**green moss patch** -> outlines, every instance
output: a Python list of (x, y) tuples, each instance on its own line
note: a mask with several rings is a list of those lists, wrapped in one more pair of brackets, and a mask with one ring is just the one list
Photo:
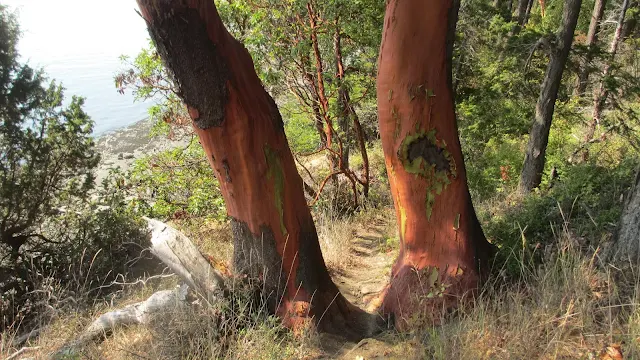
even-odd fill
[(409, 173), (424, 178), (427, 185), (427, 192), (425, 201), (426, 213), (428, 219), (430, 219), (434, 203), (437, 196), (440, 195), (457, 175), (456, 165), (450, 153), (446, 148), (446, 143), (442, 140), (438, 140), (436, 136), (436, 129), (428, 131), (418, 131), (415, 133), (407, 135), (403, 140), (398, 151), (398, 156), (405, 170)]
[(274, 189), (275, 205), (280, 217), (281, 227), (282, 234), (286, 236), (288, 232), (284, 223), (284, 208), (283, 210), (284, 202), (284, 177), (281, 158), (277, 151), (272, 148), (268, 145), (264, 145), (264, 150), (265, 158), (268, 168), (267, 178), (274, 182)]

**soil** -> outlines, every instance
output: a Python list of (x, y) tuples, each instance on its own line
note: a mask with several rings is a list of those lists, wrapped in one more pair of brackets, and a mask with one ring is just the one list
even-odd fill
[[(397, 256), (397, 250), (388, 250), (385, 243), (390, 220), (383, 217), (378, 217), (369, 224), (365, 224), (358, 230), (352, 240), (349, 255), (348, 267), (332, 275), (334, 281), (344, 296), (355, 305), (372, 313), (376, 311), (380, 305), (380, 294), (388, 284), (392, 265)], [(402, 337), (392, 331), (388, 331), (372, 338), (366, 338), (357, 343), (347, 342), (342, 338), (327, 334), (321, 334), (321, 345), (327, 359), (351, 360), (356, 359), (396, 359), (411, 360), (424, 358), (424, 349), (418, 339)]]
[(391, 267), (396, 255), (395, 251), (390, 252), (385, 250), (385, 231), (388, 225), (384, 218), (376, 218), (372, 223), (357, 231), (351, 243), (349, 267), (332, 276), (334, 281), (346, 298), (355, 305), (370, 312), (374, 312), (380, 304), (377, 296), (385, 287), (388, 283)]
[[(380, 305), (380, 294), (388, 284), (392, 265), (397, 256), (397, 250), (389, 250), (386, 244), (390, 225), (394, 217), (379, 216), (356, 230), (350, 246), (348, 266), (342, 270), (332, 272), (332, 278), (344, 296), (355, 305), (373, 314)], [(108, 175), (109, 169), (116, 168), (125, 171), (139, 158), (179, 146), (186, 146), (190, 137), (182, 136), (177, 141), (162, 137), (150, 137), (149, 132), (153, 124), (146, 119), (130, 126), (101, 136), (95, 140), (102, 157), (97, 172), (98, 183)], [(343, 338), (327, 334), (321, 334), (321, 347), (325, 354), (325, 359), (400, 359), (407, 360), (424, 358), (424, 350), (416, 339), (401, 338), (391, 331), (372, 338), (364, 339), (358, 343), (348, 342)]]

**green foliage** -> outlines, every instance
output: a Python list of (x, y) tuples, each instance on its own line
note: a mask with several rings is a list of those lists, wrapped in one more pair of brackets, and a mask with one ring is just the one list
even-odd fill
[(150, 217), (168, 219), (188, 216), (209, 217), (222, 220), (226, 217), (226, 213), (223, 200), (218, 183), (213, 172), (206, 159), (206, 155), (198, 142), (193, 139), (185, 149), (180, 147), (158, 153), (135, 161), (131, 170), (128, 174), (117, 173), (115, 177), (109, 181), (119, 185), (120, 189), (125, 189), (129, 195), (127, 202), (140, 213)]
[(65, 102), (63, 87), (55, 82), (48, 83), (44, 73), (18, 61), (17, 45), (19, 32), (16, 19), (5, 7), (0, 7), (0, 330), (17, 323), (28, 329), (36, 317), (51, 315), (52, 303), (72, 298), (78, 306), (84, 303), (84, 295), (96, 296), (108, 292), (110, 282), (129, 272), (146, 239), (146, 233), (134, 215), (117, 206), (97, 206), (102, 199), (94, 191), (94, 171), (99, 161), (92, 136), (93, 123), (83, 109), (84, 99), (76, 96)]
[(99, 160), (91, 135), (93, 123), (83, 109), (83, 98), (73, 97), (69, 105), (63, 106), (63, 87), (52, 82), (46, 87), (44, 74), (18, 62), (17, 43), (18, 28), (14, 16), (0, 6), (0, 120), (0, 208), (0, 251), (9, 252), (15, 261), (19, 256), (21, 248), (28, 243), (33, 247), (48, 240), (43, 236), (40, 226), (48, 216), (55, 214), (59, 208), (84, 199), (93, 186), (93, 171)]
[(148, 48), (144, 48), (132, 61), (128, 56), (121, 56), (120, 61), (129, 68), (114, 76), (115, 85), (119, 92), (124, 94), (126, 90), (131, 90), (137, 101), (154, 101), (148, 111), (150, 118), (155, 122), (152, 131), (152, 135), (173, 135), (174, 127), (182, 127), (189, 126), (191, 122), (184, 105), (178, 96), (177, 91), (171, 78), (155, 49), (155, 45), (151, 42)]
[(308, 116), (298, 110), (299, 106), (295, 102), (290, 101), (279, 107), (280, 109), (284, 123), (285, 131), (290, 148), (293, 153), (312, 153), (319, 145), (318, 133), (310, 123)]
[(578, 236), (584, 246), (597, 247), (603, 240), (607, 240), (616, 228), (622, 209), (624, 197), (631, 187), (635, 169), (634, 161), (626, 161), (615, 167), (611, 168), (590, 164), (571, 166), (560, 172), (560, 179), (552, 188), (545, 192), (540, 192), (508, 204), (506, 208), (495, 208), (479, 212), (487, 237), (499, 247), (498, 264), (506, 263), (507, 270), (517, 270), (524, 257), (533, 264), (543, 256), (546, 248), (555, 245), (560, 234), (569, 231)]

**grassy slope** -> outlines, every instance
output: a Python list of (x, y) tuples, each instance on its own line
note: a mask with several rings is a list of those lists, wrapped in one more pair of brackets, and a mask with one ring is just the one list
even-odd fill
[[(626, 358), (640, 358), (640, 311), (638, 304), (640, 269), (629, 266), (622, 269), (600, 262), (601, 249), (594, 251), (598, 244), (584, 241), (581, 218), (575, 219), (581, 226), (575, 226), (567, 219), (551, 225), (547, 232), (507, 232), (500, 221), (510, 217), (511, 224), (532, 220), (532, 207), (520, 206), (514, 210), (512, 197), (506, 195), (500, 200), (491, 199), (490, 206), (479, 206), (481, 212), (492, 211), (485, 225), (489, 236), (507, 236), (516, 237), (505, 244), (523, 244), (519, 250), (517, 246), (504, 248), (500, 262), (476, 299), (461, 303), (460, 310), (441, 321), (442, 325), (426, 324), (412, 333), (399, 334), (391, 331), (355, 344), (309, 330), (300, 334), (291, 334), (261, 308), (254, 308), (247, 289), (240, 288), (232, 301), (210, 307), (195, 307), (189, 312), (163, 314), (152, 326), (118, 329), (101, 343), (86, 348), (77, 358), (113, 359), (164, 358), (290, 359), (315, 358), (369, 359), (380, 358), (422, 359), (427, 358), (445, 359), (596, 358), (608, 351), (613, 354), (620, 349)], [(381, 155), (373, 152), (373, 173), (379, 173), (373, 195), (378, 206), (352, 216), (340, 216), (322, 203), (315, 215), (324, 256), (334, 276), (339, 279), (371, 256), (387, 256), (392, 262), (397, 246), (397, 231), (384, 180)], [(175, 286), (176, 278), (131, 286), (110, 304), (100, 303), (90, 309), (60, 310), (38, 338), (26, 346), (36, 347), (25, 355), (40, 359), (75, 337), (96, 315), (146, 298), (154, 291)], [(197, 220), (183, 220), (178, 224), (218, 266), (228, 261), (233, 250), (228, 227)], [(345, 254), (353, 254), (360, 231), (377, 231), (376, 251), (355, 258)], [(19, 350), (11, 346), (12, 333), (6, 332), (0, 342), (0, 359)], [(388, 277), (388, 267), (378, 267), (364, 277)], [(345, 291), (355, 298), (363, 295), (357, 285), (347, 283)], [(543, 250), (534, 237), (542, 234), (548, 238)], [(554, 205), (543, 207), (548, 213)], [(532, 224), (544, 229), (544, 224)], [(546, 218), (537, 221), (548, 223)]]

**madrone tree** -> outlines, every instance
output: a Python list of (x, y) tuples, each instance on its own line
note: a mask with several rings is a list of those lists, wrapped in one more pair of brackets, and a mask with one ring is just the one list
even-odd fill
[(383, 312), (395, 315), (396, 326), (411, 326), (411, 320), (422, 319), (427, 321), (437, 308), (456, 306), (460, 296), (477, 287), (483, 266), (491, 251), (476, 216), (470, 197), (457, 127), (453, 101), (451, 59), (459, 1), (392, 0), (388, 2), (380, 53), (377, 86), (378, 109), (382, 144), (400, 231), (400, 254), (393, 268), (391, 281), (384, 294)]
[(275, 102), (263, 87), (256, 73), (252, 59), (245, 47), (229, 33), (223, 24), (213, 1), (207, 0), (175, 1), (171, 0), (137, 0), (158, 52), (175, 81), (179, 95), (186, 105), (195, 130), (218, 180), (231, 222), (234, 239), (234, 271), (263, 281), (264, 295), (271, 310), (281, 317), (285, 325), (296, 328), (313, 319), (321, 330), (357, 338), (371, 333), (374, 317), (352, 305), (342, 296), (330, 277), (322, 256), (314, 223), (303, 193), (303, 185), (285, 136), (282, 119)]

